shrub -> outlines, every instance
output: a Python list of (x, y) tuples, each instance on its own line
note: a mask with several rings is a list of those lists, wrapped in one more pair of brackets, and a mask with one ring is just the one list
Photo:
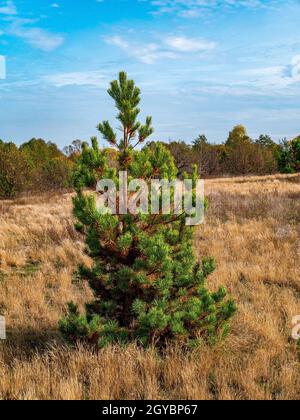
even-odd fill
[[(115, 343), (127, 343), (135, 340), (145, 346), (152, 345), (162, 347), (169, 342), (176, 342), (189, 347), (197, 345), (204, 341), (213, 342), (228, 333), (229, 321), (236, 310), (234, 302), (226, 298), (226, 290), (222, 287), (215, 293), (211, 293), (206, 286), (206, 279), (215, 270), (215, 261), (210, 257), (197, 262), (193, 250), (193, 227), (186, 226), (184, 213), (180, 215), (135, 215), (131, 214), (123, 215), (102, 214), (97, 210), (95, 195), (84, 193), (83, 186), (94, 184), (97, 178), (111, 178), (118, 182), (117, 169), (108, 167), (106, 153), (99, 149), (96, 139), (93, 139), (92, 148), (85, 147), (82, 158), (78, 164), (75, 186), (77, 194), (74, 200), (74, 213), (78, 222), (76, 226), (86, 237), (87, 251), (94, 261), (92, 269), (81, 265), (79, 272), (81, 278), (88, 281), (94, 293), (94, 301), (86, 305), (86, 311), (82, 314), (74, 303), (70, 303), (68, 314), (60, 323), (60, 328), (65, 337), (71, 341), (83, 340), (101, 347)], [(119, 112), (118, 119), (122, 126), (123, 138), (118, 143), (116, 134), (107, 121), (99, 125), (99, 129), (106, 140), (118, 150), (118, 169), (129, 171), (129, 179), (141, 178), (147, 182), (154, 178), (175, 179), (177, 171), (172, 154), (161, 144), (154, 144), (136, 152), (135, 147), (145, 141), (152, 133), (151, 118), (147, 117), (145, 126), (136, 121), (139, 113), (140, 91), (124, 73), (120, 73), (119, 80), (112, 82), (109, 94), (114, 99)], [(197, 175), (194, 170), (194, 182)]]
[(278, 154), (279, 168), (282, 173), (294, 173), (300, 171), (300, 136), (291, 141), (288, 141), (285, 139), (281, 142)]
[(20, 150), (25, 154), (31, 169), (30, 175), (26, 182), (27, 190), (36, 191), (46, 191), (70, 187), (72, 184), (71, 180), (72, 176), (72, 171), (73, 165), (72, 160), (67, 158), (58, 148), (54, 143), (48, 142), (48, 143), (41, 139), (36, 139), (34, 138), (20, 147)]
[(28, 193), (46, 191), (72, 187), (72, 178), (73, 162), (60, 151), (55, 144), (46, 142), (40, 139), (33, 139), (18, 148), (14, 143), (5, 143), (0, 140), (0, 198), (14, 198), (23, 193)]
[(29, 171), (29, 166), (25, 155), (19, 150), (15, 144), (11, 143), (5, 143), (0, 140), (0, 198), (6, 199), (11, 198), (15, 198), (19, 194), (24, 191), (25, 182), (28, 177)]
[(52, 159), (48, 162), (46, 162), (43, 168), (43, 182), (41, 186), (44, 190), (51, 190), (68, 188), (72, 186), (72, 181), (71, 183), (73, 166), (71, 161), (62, 156), (63, 157)]
[(227, 175), (247, 175), (254, 174), (258, 175), (269, 174), (273, 174), (279, 170), (278, 158), (279, 146), (267, 135), (262, 135), (254, 142), (248, 135), (245, 127), (239, 124), (231, 131), (225, 144), (213, 144), (209, 143), (205, 135), (200, 135), (195, 139), (191, 145), (181, 141), (173, 141), (166, 145), (173, 155), (179, 170), (179, 176), (186, 172), (191, 174), (193, 170), (193, 166), (197, 164), (200, 177), (217, 177)]
[(298, 172), (300, 171), (300, 136), (296, 138), (291, 142), (291, 143), (293, 158), (293, 162), (295, 171)]
[(277, 167), (274, 144), (269, 136), (261, 136), (255, 143), (247, 134), (246, 128), (241, 125), (237, 125), (230, 133), (227, 141), (225, 145), (226, 149), (223, 164), (223, 168), (224, 172), (233, 175), (244, 175), (255, 174), (259, 175), (272, 173), (276, 171)]

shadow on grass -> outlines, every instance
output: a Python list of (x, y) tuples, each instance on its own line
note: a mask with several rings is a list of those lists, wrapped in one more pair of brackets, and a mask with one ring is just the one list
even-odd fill
[(17, 330), (11, 329), (7, 331), (7, 339), (0, 342), (0, 352), (4, 363), (11, 364), (12, 362), (29, 360), (38, 354), (41, 355), (48, 352), (50, 348), (60, 345), (65, 345), (65, 342), (57, 329), (48, 329), (44, 333), (33, 329), (19, 329)]

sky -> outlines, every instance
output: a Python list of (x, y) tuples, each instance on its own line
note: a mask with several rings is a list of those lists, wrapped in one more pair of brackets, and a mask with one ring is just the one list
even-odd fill
[[(155, 129), (154, 140), (182, 140), (189, 143), (200, 134), (206, 134), (210, 142), (224, 142), (233, 126), (242, 123), (254, 139), (261, 134), (270, 134), (277, 142), (284, 137), (293, 138), (300, 133), (300, 0), (59, 0), (52, 2), (48, 0), (0, 0), (0, 138), (20, 144), (34, 137), (43, 138), (64, 147), (76, 139), (87, 140), (97, 133), (96, 126), (103, 120), (114, 121), (116, 112), (106, 91), (111, 80), (115, 79), (120, 70), (125, 70), (142, 90), (141, 118), (152, 114)], [(4, 61), (6, 65), (6, 78), (4, 78)]]

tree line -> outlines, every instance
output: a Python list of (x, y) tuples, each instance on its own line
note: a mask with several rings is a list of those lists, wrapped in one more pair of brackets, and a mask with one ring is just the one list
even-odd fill
[(181, 172), (191, 173), (195, 164), (198, 166), (201, 177), (208, 177), (250, 175), (263, 175), (277, 173), (294, 173), (300, 171), (300, 136), (291, 141), (284, 139), (278, 144), (268, 135), (261, 135), (258, 139), (252, 140), (244, 127), (238, 124), (229, 134), (227, 141), (222, 144), (211, 144), (205, 135), (199, 135), (190, 146), (184, 142), (170, 142), (167, 146), (172, 153)]
[(34, 138), (18, 147), (12, 142), (4, 142), (0, 139), (0, 199), (14, 198), (19, 196), (24, 193), (32, 193), (67, 188), (71, 186), (73, 163), (63, 152), (59, 150), (56, 144), (39, 139)]
[[(238, 124), (230, 133), (225, 143), (221, 144), (211, 144), (205, 135), (199, 135), (190, 145), (182, 141), (158, 142), (165, 145), (173, 155), (180, 174), (186, 173), (191, 174), (195, 165), (199, 167), (199, 175), (204, 178), (213, 177), (248, 175), (263, 175), (277, 173), (294, 173), (300, 171), (300, 136), (290, 141), (283, 139), (278, 145), (269, 135), (261, 135), (258, 139), (252, 140), (244, 127)], [(80, 140), (76, 140), (62, 151), (58, 148), (57, 144), (34, 138), (18, 147), (12, 142), (5, 142), (0, 139), (0, 198), (13, 198), (25, 193), (31, 193), (68, 188), (73, 185), (74, 165), (81, 155), (83, 149), (88, 144)], [(109, 156), (110, 163), (113, 167), (117, 158), (115, 151), (110, 150)]]

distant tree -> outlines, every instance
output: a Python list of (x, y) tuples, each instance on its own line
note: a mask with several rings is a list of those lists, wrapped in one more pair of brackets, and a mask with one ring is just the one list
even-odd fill
[(263, 156), (264, 164), (264, 172), (269, 173), (273, 173), (278, 171), (279, 170), (278, 159), (279, 149), (279, 145), (275, 142), (272, 139), (269, 135), (261, 135), (255, 142), (255, 144), (259, 147), (261, 152)]
[(265, 148), (272, 148), (276, 147), (276, 144), (269, 135), (260, 135), (260, 137), (254, 142), (258, 145)]
[(52, 159), (47, 163), (45, 164), (43, 174), (44, 177), (43, 190), (52, 190), (68, 188), (72, 187), (72, 175), (73, 165), (71, 161), (69, 161), (63, 157)]
[(21, 193), (26, 190), (28, 176), (29, 174), (29, 166), (24, 153), (22, 153), (14, 143), (5, 143), (2, 141), (0, 141), (0, 198), (14, 198)]
[(200, 147), (204, 145), (208, 145), (209, 144), (208, 141), (207, 137), (203, 134), (201, 135), (200, 135), (194, 140), (192, 144), (194, 149)]
[(74, 160), (75, 159), (81, 154), (82, 148), (84, 142), (78, 139), (76, 140), (74, 140), (71, 145), (65, 147), (63, 150), (66, 156)]
[(26, 158), (31, 169), (29, 177), (27, 181), (28, 189), (35, 191), (41, 191), (67, 187), (71, 185), (72, 162), (59, 150), (56, 144), (39, 139), (34, 138), (20, 146), (20, 151), (26, 155)]
[(254, 174), (261, 175), (275, 172), (278, 168), (277, 159), (277, 150), (276, 145), (269, 136), (265, 135), (260, 136), (259, 140), (253, 141), (248, 135), (245, 127), (241, 125), (237, 125), (230, 133), (227, 141), (225, 144), (226, 150), (223, 162), (223, 168), (224, 172), (233, 175), (245, 175)]
[(46, 142), (42, 139), (33, 138), (28, 142), (24, 143), (20, 148), (20, 150), (28, 153), (29, 158), (34, 165), (38, 165), (53, 158), (58, 158), (62, 156), (62, 154), (55, 143), (50, 142)]
[(248, 145), (252, 143), (251, 139), (248, 135), (246, 129), (243, 125), (238, 125), (233, 128), (233, 129), (229, 134), (229, 136), (225, 145), (230, 148), (235, 148), (246, 144)]
[[(278, 157), (278, 161), (280, 172), (284, 173), (289, 174), (295, 173), (296, 171), (297, 166), (295, 156), (295, 145), (293, 147), (293, 142), (286, 140), (288, 139), (284, 139), (280, 142), (280, 146)], [(294, 143), (297, 144), (297, 140)], [(296, 148), (297, 150), (297, 145)]]
[(193, 159), (193, 155), (191, 147), (186, 143), (182, 141), (173, 141), (166, 145), (167, 147), (170, 151), (175, 159), (176, 165), (179, 171), (179, 176), (182, 176), (185, 172), (188, 173), (192, 173), (193, 169), (193, 164), (195, 163), (195, 159)]
[(220, 164), (220, 158), (217, 147), (215, 145), (211, 145), (208, 141), (207, 137), (204, 135), (199, 135), (193, 142), (192, 150), (193, 156), (193, 162), (198, 165), (199, 171), (199, 176), (204, 177), (214, 175), (218, 173)]
[(299, 172), (300, 170), (300, 136), (299, 136), (293, 140), (292, 141), (292, 149), (294, 164), (295, 171)]
[(224, 157), (223, 166), (225, 173), (232, 175), (236, 175), (259, 174), (263, 164), (263, 158), (262, 153), (248, 135), (245, 127), (241, 125), (237, 125), (229, 134), (229, 136), (225, 144), (226, 150)]

